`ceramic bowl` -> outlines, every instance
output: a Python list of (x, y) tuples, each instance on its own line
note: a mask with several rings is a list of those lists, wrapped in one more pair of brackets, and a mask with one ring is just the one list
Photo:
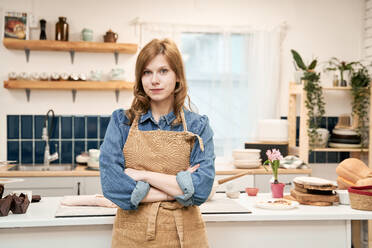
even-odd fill
[(247, 187), (249, 188), (245, 188), (245, 190), (249, 197), (250, 196), (256, 196), (259, 190), (259, 188), (251, 188)]
[(260, 154), (261, 150), (257, 149), (235, 149), (237, 150), (233, 150), (232, 155), (235, 161), (236, 160), (256, 160), (256, 161), (260, 159)]
[(236, 168), (246, 169), (257, 168), (261, 165), (262, 165), (261, 159), (257, 160), (234, 160), (233, 163)]
[(87, 163), (88, 167), (94, 168), (98, 169), (99, 167), (99, 161), (95, 160), (93, 160), (90, 158)]

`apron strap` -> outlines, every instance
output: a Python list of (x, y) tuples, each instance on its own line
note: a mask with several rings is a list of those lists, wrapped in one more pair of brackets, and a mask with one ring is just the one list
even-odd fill
[(197, 138), (198, 139), (200, 148), (203, 153), (204, 149), (204, 146), (202, 138), (198, 135), (188, 131), (187, 128), (186, 120), (185, 119), (183, 107), (180, 112), (183, 125), (184, 131)]
[(183, 128), (185, 132), (189, 131), (187, 130), (187, 126), (185, 118), (183, 109), (182, 108), (180, 112), (181, 116), (181, 119), (183, 124)]
[(151, 241), (151, 240), (155, 240), (156, 234), (156, 221), (159, 209), (159, 207), (163, 207), (164, 208), (172, 211), (173, 213), (174, 218), (179, 239), (180, 240), (181, 248), (184, 248), (184, 234), (183, 221), (182, 210), (183, 206), (176, 202), (154, 202), (156, 203), (152, 203), (149, 214), (148, 219), (146, 234), (146, 240)]
[(177, 209), (173, 210), (173, 213), (175, 221), (177, 232), (180, 241), (181, 247), (182, 248), (184, 248), (184, 234), (182, 210), (180, 209)]
[(140, 116), (141, 115), (136, 115), (132, 123), (132, 126), (136, 129), (138, 130), (138, 123)]
[(148, 218), (147, 228), (146, 233), (146, 239), (150, 241), (151, 240), (155, 240), (156, 228), (156, 220), (160, 204), (162, 203), (160, 202), (156, 202), (151, 205), (151, 207), (150, 212)]
[(199, 142), (199, 146), (202, 152), (204, 152), (204, 146), (202, 138), (198, 135), (191, 132), (186, 132), (193, 136), (197, 138)]

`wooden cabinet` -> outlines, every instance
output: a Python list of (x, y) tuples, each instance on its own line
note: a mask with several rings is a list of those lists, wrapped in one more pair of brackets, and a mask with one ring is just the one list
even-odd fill
[(78, 195), (98, 194), (102, 194), (101, 186), (99, 177), (23, 177), (24, 181), (6, 185), (4, 195), (11, 193), (12, 191), (21, 190), (31, 190), (33, 194), (37, 195), (41, 195), (42, 197), (51, 196)]

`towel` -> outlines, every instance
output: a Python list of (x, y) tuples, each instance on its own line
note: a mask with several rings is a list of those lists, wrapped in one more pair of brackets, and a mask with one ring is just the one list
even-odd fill
[(305, 169), (309, 168), (304, 161), (297, 157), (292, 155), (289, 155), (280, 160), (280, 167), (288, 169)]
[(102, 195), (98, 194), (94, 194), (96, 195), (84, 195), (68, 196), (64, 196), (61, 202), (62, 205), (71, 206), (95, 206), (113, 208), (117, 208), (117, 205), (116, 205)]

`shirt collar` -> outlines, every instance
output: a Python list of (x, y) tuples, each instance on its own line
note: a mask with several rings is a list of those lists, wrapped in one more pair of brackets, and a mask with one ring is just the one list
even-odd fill
[[(148, 113), (143, 114), (140, 118), (139, 123), (141, 123), (141, 124), (149, 119), (150, 119), (155, 123), (156, 123), (153, 117), (151, 109), (150, 109), (146, 112)], [(172, 110), (171, 112), (164, 116), (163, 117), (165, 118), (167, 125), (169, 125), (177, 118)]]

